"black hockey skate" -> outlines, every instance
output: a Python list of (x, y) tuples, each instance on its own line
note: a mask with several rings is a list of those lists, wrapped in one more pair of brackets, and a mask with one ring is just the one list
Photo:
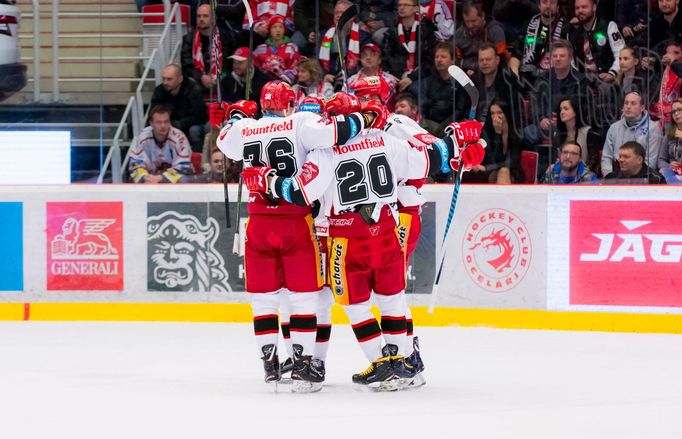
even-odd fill
[(393, 345), (387, 345), (382, 348), (383, 357), (373, 361), (365, 371), (353, 375), (352, 379), (353, 383), (365, 388), (375, 391), (393, 391), (398, 390), (399, 379), (394, 370), (391, 355), (394, 346), (397, 353), (397, 348)]
[(281, 372), (280, 365), (277, 353), (277, 348), (274, 344), (269, 344), (262, 347), (263, 357), (262, 357), (265, 374), (264, 379), (266, 383), (274, 383), (278, 382), (281, 378)]
[(322, 383), (325, 378), (324, 363), (322, 362), (322, 368), (319, 368), (320, 364), (320, 360), (313, 361), (310, 355), (303, 355), (303, 346), (296, 344), (292, 345), (294, 356), (293, 365), (293, 369), (291, 373), (292, 383), (292, 392), (299, 393), (308, 393), (317, 392), (322, 389)]
[(280, 368), (282, 376), (280, 383), (285, 384), (291, 384), (291, 373), (293, 369), (293, 360), (289, 356), (286, 360), (280, 363)]
[(419, 387), (425, 385), (425, 380), (422, 374), (424, 368), (424, 364), (421, 358), (418, 337), (413, 337), (413, 346), (414, 350), (412, 354), (404, 359), (405, 366), (411, 367), (414, 372), (413, 376), (410, 378), (406, 376), (401, 384), (401, 389)]

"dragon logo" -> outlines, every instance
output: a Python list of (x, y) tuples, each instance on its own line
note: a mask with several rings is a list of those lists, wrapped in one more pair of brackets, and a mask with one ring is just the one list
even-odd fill
[(463, 251), (463, 260), (468, 274), (477, 285), (486, 290), (493, 292), (502, 292), (510, 290), (520, 283), (528, 270), (531, 259), (531, 253), (532, 249), (528, 230), (525, 224), (513, 213), (503, 209), (492, 209), (478, 214), (468, 226), (464, 236)]
[(174, 211), (168, 211), (160, 215), (149, 217), (147, 223), (149, 265), (148, 286), (151, 291), (223, 292), (232, 292), (229, 282), (223, 256), (214, 248), (219, 234), (219, 227), (215, 218), (208, 218), (207, 223), (203, 225), (195, 216), (181, 214)]

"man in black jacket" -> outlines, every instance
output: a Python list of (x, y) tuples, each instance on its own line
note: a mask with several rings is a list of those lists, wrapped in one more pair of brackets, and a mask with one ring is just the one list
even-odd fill
[(201, 152), (203, 147), (204, 126), (207, 121), (207, 113), (200, 88), (192, 78), (184, 78), (180, 65), (175, 64), (169, 64), (162, 70), (162, 83), (155, 88), (151, 101), (151, 106), (162, 105), (172, 108), (171, 122), (173, 126), (184, 132), (187, 136), (194, 152)]

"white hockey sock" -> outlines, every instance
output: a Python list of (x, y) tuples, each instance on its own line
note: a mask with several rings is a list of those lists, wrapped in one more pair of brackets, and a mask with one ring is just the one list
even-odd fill
[(407, 329), (406, 333), (405, 356), (410, 356), (414, 351), (413, 343), (414, 333), (414, 329), (411, 310), (408, 305), (406, 308), (406, 327)]
[(317, 330), (315, 348), (313, 357), (319, 359), (326, 361), (327, 354), (329, 346), (329, 342), (331, 331), (331, 310), (334, 300), (333, 295), (330, 288), (325, 286), (320, 293), (318, 300), (317, 317)]
[(362, 350), (370, 362), (382, 357), (381, 349), (382, 345), (381, 330), (375, 317), (370, 311), (371, 305), (369, 301), (357, 304), (344, 306), (344, 309), (350, 321), (353, 330)]
[[(289, 294), (288, 290), (284, 289), (280, 290), (282, 296), (279, 308), (280, 324), (282, 331), (282, 335), (284, 346), (289, 358), (293, 358), (293, 354), (291, 338), (290, 331), (290, 310), (288, 294)], [(283, 361), (283, 355), (279, 355), (281, 356)]]
[(397, 346), (399, 355), (405, 355), (406, 333), (406, 321), (405, 317), (406, 311), (406, 300), (404, 292), (398, 294), (387, 296), (374, 293), (373, 297), (379, 308), (381, 313), (381, 329), (386, 343)]
[(262, 347), (271, 344), (277, 346), (279, 333), (278, 316), (278, 311), (281, 295), (279, 291), (270, 293), (255, 293), (251, 294), (251, 304), (253, 316), (254, 331), (259, 354), (262, 355)]
[(313, 355), (317, 330), (317, 325), (316, 314), (318, 303), (319, 292), (302, 293), (296, 292), (288, 292), (288, 299), (291, 313), (290, 318), (290, 327), (291, 341), (292, 345), (298, 344), (303, 347), (303, 355)]

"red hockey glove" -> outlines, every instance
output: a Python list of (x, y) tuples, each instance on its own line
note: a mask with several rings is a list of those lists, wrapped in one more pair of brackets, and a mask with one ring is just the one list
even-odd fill
[(386, 123), (387, 119), (389, 115), (388, 109), (382, 104), (377, 101), (371, 100), (364, 104), (362, 110), (362, 114), (369, 113), (374, 116), (373, 120), (369, 125), (369, 127), (383, 129)]
[(456, 172), (459, 168), (461, 162), (464, 166), (464, 171), (469, 171), (481, 164), (485, 156), (485, 150), (487, 143), (482, 138), (476, 143), (470, 143), (464, 148), (460, 148), (458, 156), (450, 160), (450, 167)]
[(221, 125), (225, 118), (227, 109), (230, 107), (226, 102), (215, 102), (209, 105), (209, 115), (210, 125), (220, 129)]
[(444, 130), (447, 135), (452, 135), (457, 142), (458, 146), (461, 146), (470, 143), (477, 142), (480, 138), (482, 129), (482, 125), (479, 121), (473, 120), (468, 121), (450, 123)]
[(268, 176), (276, 174), (273, 168), (265, 166), (267, 167), (251, 167), (245, 168), (242, 172), (242, 179), (247, 188), (251, 191), (258, 191), (266, 193), (268, 192)]
[(240, 119), (245, 117), (249, 118), (253, 118), (256, 114), (258, 110), (258, 105), (253, 101), (239, 100), (225, 108), (230, 119), (236, 117)]

